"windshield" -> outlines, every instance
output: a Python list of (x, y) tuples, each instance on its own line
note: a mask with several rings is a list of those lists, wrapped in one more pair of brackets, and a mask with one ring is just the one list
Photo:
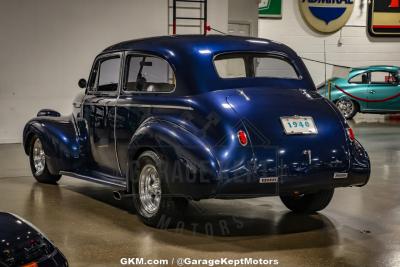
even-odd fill
[(298, 73), (294, 65), (286, 58), (280, 55), (251, 53), (236, 53), (232, 54), (225, 54), (215, 57), (214, 64), (219, 77), (224, 79), (245, 78), (267, 78), (290, 79), (298, 80), (302, 78)]

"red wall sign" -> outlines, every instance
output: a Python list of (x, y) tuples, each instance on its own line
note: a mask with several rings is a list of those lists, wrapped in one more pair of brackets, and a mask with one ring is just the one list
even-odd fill
[(368, 24), (369, 34), (375, 37), (400, 37), (400, 0), (369, 0)]

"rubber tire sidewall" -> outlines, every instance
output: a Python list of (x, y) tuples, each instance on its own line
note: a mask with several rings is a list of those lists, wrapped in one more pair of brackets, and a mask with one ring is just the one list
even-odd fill
[[(136, 162), (131, 180), (133, 197), (133, 201), (137, 214), (141, 220), (147, 225), (158, 228), (167, 228), (174, 227), (182, 218), (188, 201), (185, 198), (172, 196), (168, 196), (168, 188), (165, 175), (165, 170), (168, 170), (167, 162), (163, 161), (154, 151), (146, 151), (139, 156)], [(157, 212), (151, 217), (145, 216), (145, 212), (143, 210), (138, 191), (139, 176), (143, 167), (151, 163), (157, 170), (161, 184), (161, 197), (160, 206)]]
[(349, 99), (348, 100), (352, 102), (354, 106), (353, 112), (347, 117), (346, 118), (337, 106), (337, 102), (341, 101), (340, 100), (336, 101), (335, 106), (336, 104), (336, 106), (339, 110), (340, 112), (346, 120), (351, 120), (356, 116), (359, 111), (359, 105), (356, 101)]
[(54, 175), (49, 172), (47, 165), (48, 160), (49, 160), (47, 156), (46, 157), (45, 166), (42, 174), (40, 175), (35, 175), (36, 171), (33, 160), (33, 147), (36, 140), (39, 139), (43, 146), (43, 143), (37, 135), (34, 135), (31, 140), (29, 152), (29, 158), (31, 170), (33, 177), (40, 183), (51, 184), (55, 184), (60, 180), (61, 176), (62, 175)]
[(283, 203), (287, 208), (296, 213), (311, 214), (320, 211), (324, 209), (328, 206), (332, 199), (334, 194), (334, 189), (325, 189), (315, 193), (307, 194), (299, 198), (297, 198), (291, 195), (285, 195), (280, 197)]

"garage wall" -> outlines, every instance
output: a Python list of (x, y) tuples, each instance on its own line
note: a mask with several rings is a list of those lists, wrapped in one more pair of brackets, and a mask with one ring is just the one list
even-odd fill
[[(1, 0), (0, 21), (0, 143), (21, 142), (23, 127), (27, 120), (35, 116), (38, 110), (42, 108), (53, 108), (64, 114), (69, 114), (72, 109), (72, 101), (74, 97), (80, 90), (77, 85), (78, 78), (87, 77), (94, 57), (102, 50), (111, 44), (125, 40), (149, 36), (164, 35), (168, 34), (168, 0), (70, 0), (66, 1), (58, 0)], [(210, 23), (227, 30), (227, 0), (210, 0)], [(225, 13), (218, 10), (226, 10)]]
[[(208, 0), (208, 25), (222, 32), (228, 32), (228, 0)], [(204, 17), (202, 6), (201, 4), (194, 2), (177, 2), (177, 17), (197, 18)], [(204, 34), (204, 29), (203, 22), (196, 19), (187, 19), (183, 20), (178, 18), (177, 23), (177, 34)], [(169, 22), (170, 26), (169, 33), (172, 34), (173, 32), (172, 23), (173, 25), (173, 10), (171, 7), (169, 10)], [(173, 0), (166, 0), (169, 1), (169, 6), (172, 7), (173, 5)], [(190, 25), (196, 27), (184, 27), (179, 25)], [(208, 34), (218, 34), (216, 31), (212, 31)]]
[[(228, 15), (230, 24), (239, 25), (243, 23), (249, 25), (250, 25), (250, 36), (258, 37), (258, 10), (259, 0), (229, 0), (229, 10)], [(238, 32), (233, 32), (229, 29), (229, 34), (238, 35)]]
[[(343, 28), (341, 41), (343, 46), (338, 46), (338, 42), (340, 38), (340, 32), (330, 35), (322, 35), (315, 32), (307, 25), (301, 16), (298, 5), (298, 0), (289, 1), (283, 0), (283, 20), (265, 19), (260, 19), (259, 24), (259, 36), (284, 43), (292, 47), (301, 56), (323, 61), (324, 59), (324, 40), (326, 41), (327, 61), (335, 64), (355, 67), (379, 64), (400, 65), (400, 54), (399, 43), (400, 39), (373, 40), (368, 38), (365, 27), (347, 27)], [(347, 25), (360, 26), (365, 26), (367, 9), (365, 5), (363, 12), (359, 11), (360, 0), (356, 0), (353, 14)], [(320, 83), (324, 81), (325, 72), (323, 64), (306, 62), (316, 84)], [(328, 67), (327, 73), (328, 79), (333, 73), (333, 67)]]

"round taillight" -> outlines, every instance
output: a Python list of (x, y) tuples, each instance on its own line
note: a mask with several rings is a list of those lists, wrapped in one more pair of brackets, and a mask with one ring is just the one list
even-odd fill
[(350, 140), (353, 141), (355, 140), (355, 134), (352, 128), (347, 128), (348, 135)]
[(246, 134), (243, 130), (239, 130), (237, 134), (239, 142), (242, 146), (246, 146), (248, 143), (248, 139)]

